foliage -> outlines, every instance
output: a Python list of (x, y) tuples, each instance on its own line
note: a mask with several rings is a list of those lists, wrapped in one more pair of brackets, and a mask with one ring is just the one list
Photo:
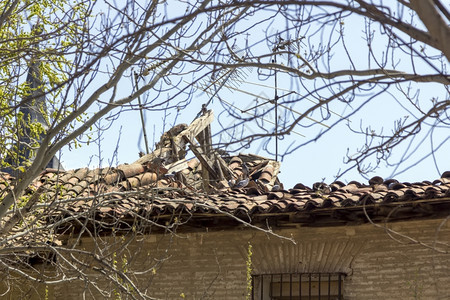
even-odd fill
[(252, 265), (252, 254), (253, 254), (252, 250), (252, 246), (249, 242), (247, 249), (246, 271), (247, 290), (246, 299), (251, 299), (252, 293), (252, 289), (253, 287), (252, 282), (253, 284), (252, 277), (252, 270), (253, 272)]
[[(0, 121), (1, 166), (19, 170), (23, 172), (30, 166), (36, 150), (40, 145), (40, 137), (45, 134), (47, 127), (64, 119), (74, 108), (75, 103), (68, 103), (62, 96), (71, 74), (73, 68), (72, 53), (82, 50), (83, 44), (78, 40), (85, 27), (90, 15), (89, 1), (85, 1), (72, 5), (68, 0), (53, 0), (51, 1), (3, 1), (0, 5), (0, 9), (3, 13), (0, 20)], [(24, 115), (20, 108), (29, 107), (37, 105), (47, 124), (42, 123), (28, 115)], [(33, 76), (36, 83), (33, 87), (26, 74)], [(29, 143), (25, 144), (20, 142), (23, 136), (27, 137)], [(43, 96), (46, 100), (45, 106), (39, 101)], [(65, 130), (65, 126), (58, 134), (63, 135)], [(8, 157), (16, 157), (13, 161), (5, 159)], [(47, 113), (47, 107), (53, 109)], [(20, 165), (17, 161), (24, 161)]]

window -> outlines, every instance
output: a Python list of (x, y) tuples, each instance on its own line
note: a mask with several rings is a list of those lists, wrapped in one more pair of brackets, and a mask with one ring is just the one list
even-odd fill
[(252, 300), (339, 300), (343, 300), (342, 291), (342, 287), (343, 279), (345, 275), (341, 273), (284, 273), (282, 274), (261, 274), (252, 276)]

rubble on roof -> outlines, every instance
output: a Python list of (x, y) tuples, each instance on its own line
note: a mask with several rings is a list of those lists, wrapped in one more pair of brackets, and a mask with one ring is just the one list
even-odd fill
[[(255, 155), (243, 154), (233, 157), (227, 156), (226, 152), (213, 148), (210, 125), (214, 118), (212, 110), (206, 111), (201, 116), (193, 121), (190, 125), (182, 124), (177, 125), (163, 134), (154, 151), (139, 158), (134, 164), (143, 165), (148, 170), (155, 172), (156, 177), (175, 181), (181, 185), (208, 193), (223, 189), (249, 188), (260, 189), (265, 192), (271, 191), (276, 184), (278, 188), (281, 184), (277, 178), (280, 168), (280, 163), (270, 159)], [(197, 158), (186, 161), (187, 148), (188, 147)]]

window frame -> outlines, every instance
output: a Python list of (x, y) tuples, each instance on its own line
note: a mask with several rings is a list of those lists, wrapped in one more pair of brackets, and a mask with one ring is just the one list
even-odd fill
[[(313, 272), (309, 273), (305, 272), (297, 272), (293, 273), (274, 273), (252, 274), (252, 285), (251, 300), (279, 299), (300, 300), (306, 299), (311, 300), (315, 299), (326, 300), (343, 300), (343, 282), (346, 274), (339, 272)], [(286, 283), (288, 292), (286, 296)]]

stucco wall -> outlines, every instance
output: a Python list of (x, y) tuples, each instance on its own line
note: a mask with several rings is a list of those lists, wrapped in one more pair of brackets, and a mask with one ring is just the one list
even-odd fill
[[(184, 295), (185, 299), (245, 299), (246, 287), (246, 264), (248, 243), (252, 244), (253, 254), (252, 258), (254, 273), (303, 272), (343, 272), (349, 275), (344, 280), (344, 299), (450, 299), (450, 253), (442, 254), (428, 247), (436, 247), (445, 251), (449, 251), (450, 235), (450, 227), (448, 223), (442, 226), (442, 220), (423, 221), (392, 223), (389, 227), (415, 240), (396, 235), (390, 236), (385, 230), (369, 225), (322, 228), (292, 227), (276, 231), (276, 233), (295, 239), (296, 244), (267, 234), (246, 229), (235, 231), (215, 231), (191, 233), (180, 233), (176, 236), (166, 235), (150, 235), (133, 245), (127, 255), (127, 261), (130, 265), (145, 270), (144, 266), (159, 263), (155, 270), (136, 276), (143, 291), (153, 297), (165, 299), (184, 299), (179, 295)], [(49, 293), (51, 299), (83, 299), (83, 291), (86, 299), (102, 299), (91, 287), (88, 292), (80, 285), (72, 284), (52, 286)], [(79, 247), (89, 250), (91, 243), (90, 239), (84, 239)], [(418, 244), (416, 240), (427, 245)]]

